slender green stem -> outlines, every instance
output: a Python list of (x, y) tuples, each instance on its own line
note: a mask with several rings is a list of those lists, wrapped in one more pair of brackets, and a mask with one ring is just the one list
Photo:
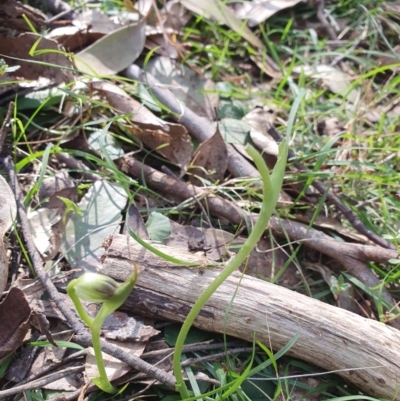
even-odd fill
[(254, 161), (260, 173), (263, 182), (264, 190), (264, 196), (259, 217), (250, 235), (237, 254), (226, 266), (221, 272), (209, 285), (200, 296), (193, 306), (183, 324), (177, 339), (173, 363), (174, 374), (176, 379), (176, 386), (183, 400), (190, 397), (189, 393), (183, 378), (180, 365), (183, 345), (189, 330), (201, 309), (206, 303), (211, 296), (218, 288), (243, 262), (246, 259), (261, 237), (274, 210), (282, 184), (287, 155), (287, 147), (285, 142), (281, 146), (280, 156), (274, 170), (275, 176), (272, 187), (268, 170), (261, 155), (251, 146), (247, 146), (247, 151)]
[[(115, 394), (117, 390), (108, 379), (102, 355), (100, 336), (101, 328), (105, 319), (123, 304), (133, 288), (136, 282), (138, 274), (138, 268), (136, 263), (132, 262), (134, 270), (131, 276), (124, 282), (119, 284), (109, 277), (93, 273), (86, 273), (78, 278), (71, 281), (67, 287), (67, 291), (74, 304), (79, 315), (91, 331), (93, 348), (99, 373), (99, 377), (90, 378), (94, 384), (104, 391), (111, 394)], [(102, 306), (94, 319), (89, 316), (82, 304), (78, 294), (85, 300), (93, 302), (102, 302)]]
[(77, 280), (78, 279), (74, 279), (68, 284), (67, 288), (67, 292), (74, 304), (77, 312), (81, 318), (88, 327), (90, 327), (93, 321), (93, 320), (87, 313), (80, 300), (75, 291), (75, 287)]
[(92, 342), (95, 355), (96, 363), (98, 368), (99, 374), (99, 380), (94, 380), (94, 383), (104, 391), (108, 393), (113, 394), (117, 392), (117, 388), (114, 387), (110, 382), (107, 376), (102, 355), (101, 345), (100, 340), (100, 336), (101, 328), (106, 317), (115, 310), (104, 303), (103, 303), (90, 328), (92, 335)]

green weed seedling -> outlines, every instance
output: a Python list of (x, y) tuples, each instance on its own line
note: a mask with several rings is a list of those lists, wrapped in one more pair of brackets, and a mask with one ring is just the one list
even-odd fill
[[(96, 273), (88, 272), (70, 282), (67, 287), (68, 294), (72, 300), (79, 315), (84, 322), (89, 328), (91, 332), (96, 361), (99, 373), (99, 377), (91, 378), (92, 382), (105, 392), (115, 394), (118, 390), (109, 382), (106, 372), (102, 356), (100, 340), (100, 332), (102, 324), (107, 317), (122, 305), (129, 295), (136, 282), (138, 274), (137, 264), (133, 263), (134, 267), (134, 271), (130, 277), (123, 283), (118, 283), (110, 277)], [(100, 310), (94, 318), (90, 317), (85, 310), (80, 300), (91, 302), (102, 303)]]

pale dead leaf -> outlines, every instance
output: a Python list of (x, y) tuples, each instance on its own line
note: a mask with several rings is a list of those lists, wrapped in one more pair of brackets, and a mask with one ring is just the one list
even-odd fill
[(330, 117), (318, 122), (317, 125), (317, 129), (319, 134), (329, 136), (327, 137), (332, 138), (337, 135), (344, 130), (344, 125), (335, 117)]
[(0, 25), (5, 32), (7, 31), (17, 37), (18, 33), (23, 33), (30, 29), (27, 24), (26, 19), (33, 26), (36, 31), (40, 31), (46, 24), (46, 15), (39, 10), (23, 2), (13, 0), (1, 1)]
[(89, 74), (105, 76), (114, 75), (131, 65), (139, 56), (143, 49), (145, 41), (145, 34), (146, 20), (124, 26), (108, 34), (77, 54), (74, 59), (76, 67), (82, 72)]
[(146, 38), (145, 47), (150, 50), (154, 50), (154, 52), (162, 56), (167, 57), (171, 59), (177, 59), (179, 55), (177, 48), (181, 45), (173, 40), (173, 36), (165, 32), (159, 30), (155, 30), (151, 27), (147, 26), (146, 33)]
[(245, 116), (241, 120), (245, 122), (251, 127), (250, 132), (250, 136), (255, 145), (264, 152), (274, 156), (278, 156), (279, 149), (278, 145), (268, 132), (268, 129), (273, 125), (275, 117), (275, 113), (272, 109), (267, 106), (262, 107), (256, 107), (252, 110)]
[(303, 0), (254, 0), (237, 3), (234, 3), (234, 11), (237, 18), (244, 20), (248, 20), (248, 25), (252, 27), (259, 24), (263, 22), (279, 11), (289, 8), (294, 6), (300, 2), (306, 2)]
[[(32, 365), (27, 374), (28, 375), (35, 374), (42, 368), (52, 363), (60, 363), (69, 349), (65, 347), (41, 347)], [(67, 374), (60, 379), (50, 382), (42, 387), (49, 390), (62, 391), (75, 391), (83, 386), (83, 380), (82, 375), (71, 372), (71, 374)], [(54, 333), (54, 339), (58, 341), (71, 341), (73, 334), (73, 330), (66, 330), (59, 333)], [(68, 366), (80, 366), (81, 362), (75, 361)]]
[(154, 4), (152, 0), (137, 0), (135, 3), (134, 8), (143, 16), (148, 16)]
[(127, 234), (129, 229), (141, 238), (145, 240), (149, 240), (149, 237), (147, 229), (142, 216), (139, 211), (138, 207), (140, 207), (140, 200), (135, 200), (136, 204), (130, 204), (127, 211), (126, 216), (125, 223), (123, 229), (123, 234)]
[(312, 211), (304, 215), (296, 214), (296, 220), (308, 224), (313, 218), (313, 226), (322, 228), (326, 230), (330, 230), (334, 231), (347, 240), (351, 240), (351, 242), (356, 242), (364, 244), (372, 244), (366, 236), (354, 230), (344, 227), (341, 222), (332, 218), (320, 215), (315, 218), (314, 219)]
[(178, 31), (187, 24), (191, 17), (191, 15), (186, 8), (181, 4), (179, 0), (169, 0), (165, 5), (161, 11), (162, 15), (164, 15), (166, 19), (164, 26), (178, 30)]
[(88, 27), (68, 26), (54, 29), (46, 35), (46, 38), (55, 40), (67, 50), (65, 51), (71, 52), (75, 50), (80, 50), (88, 44), (93, 43), (105, 35), (103, 33), (99, 33), (88, 31)]
[(16, 280), (13, 286), (18, 288), (23, 291), (25, 296), (29, 303), (34, 302), (34, 300), (40, 300), (46, 290), (43, 284), (40, 280), (36, 279), (30, 279), (20, 278)]
[(232, 10), (228, 8), (225, 2), (218, 0), (181, 0), (181, 4), (191, 11), (197, 14), (217, 21), (222, 24), (225, 24), (238, 33), (256, 48), (264, 49), (264, 45), (259, 38), (255, 36), (253, 32), (236, 17)]
[(52, 236), (52, 226), (59, 222), (62, 216), (58, 212), (56, 209), (51, 209), (44, 208), (28, 212), (28, 217), (30, 228), (33, 238), (33, 240), (38, 251), (44, 256), (51, 246), (50, 240)]
[(355, 77), (352, 77), (346, 73), (334, 67), (326, 65), (319, 65), (314, 67), (308, 66), (299, 66), (293, 68), (293, 72), (302, 73), (306, 76), (311, 77), (317, 79), (321, 79), (331, 92), (338, 94), (344, 97), (349, 101), (353, 103), (360, 99), (360, 91), (351, 87), (351, 84)]
[(320, 65), (313, 67), (305, 65), (307, 66), (298, 66), (293, 68), (293, 72), (298, 73), (302, 73), (306, 76), (316, 79), (321, 79), (325, 86), (332, 92), (341, 96), (347, 101), (346, 108), (351, 114), (362, 112), (364, 113), (369, 121), (374, 122), (379, 121), (380, 115), (374, 110), (370, 110), (363, 100), (362, 97), (362, 92), (358, 89), (353, 88), (351, 84), (355, 78), (337, 68), (326, 65)]
[[(44, 179), (39, 189), (39, 198), (41, 202), (51, 197), (58, 192), (58, 195), (66, 197), (65, 192), (63, 196), (59, 192), (65, 189), (71, 189), (71, 190), (75, 188), (75, 184), (73, 179), (69, 176), (68, 172), (64, 171), (59, 171), (53, 176), (48, 177)], [(51, 208), (60, 207), (53, 204), (54, 205), (48, 206)], [(61, 206), (61, 200), (60, 203)]]
[(215, 120), (215, 110), (218, 109), (219, 97), (217, 93), (201, 93), (205, 91), (210, 92), (215, 91), (216, 87), (213, 81), (204, 77), (201, 77), (191, 69), (166, 57), (153, 57), (146, 66), (146, 71), (153, 75), (160, 83), (167, 85), (169, 89), (176, 97), (180, 101), (197, 114), (210, 120)]
[(16, 217), (17, 209), (15, 200), (14, 195), (5, 179), (0, 175), (0, 296), (5, 289), (7, 285), (8, 273), (8, 262), (6, 252), (3, 239), (6, 232), (8, 231)]
[(282, 78), (282, 74), (279, 67), (271, 57), (267, 54), (263, 54), (262, 56), (258, 55), (251, 55), (250, 58), (258, 67), (260, 70), (269, 76), (276, 79), (280, 79)]
[(125, 313), (117, 311), (107, 317), (102, 326), (102, 331), (107, 339), (117, 340), (122, 342), (127, 341), (148, 341), (150, 337), (154, 336), (160, 333), (159, 331), (154, 329), (152, 326), (146, 325), (141, 321), (129, 316)]
[(77, 16), (76, 21), (78, 21), (82, 24), (87, 26), (87, 31), (95, 33), (108, 34), (122, 27), (113, 21), (104, 13), (97, 9), (89, 9), (83, 11)]
[(137, 128), (131, 126), (127, 127), (134, 134), (147, 146), (177, 165), (181, 166), (181, 175), (186, 171), (192, 156), (192, 151), (193, 147), (191, 139), (187, 132), (186, 128), (180, 124), (166, 122), (156, 117), (153, 113), (140, 103), (131, 97), (124, 91), (115, 85), (105, 82), (89, 82), (90, 87), (106, 98), (109, 105), (122, 114), (131, 114), (130, 120), (134, 123)]
[(69, 214), (65, 217), (65, 222), (61, 219), (64, 214), (66, 207), (65, 203), (58, 197), (66, 198), (76, 203), (77, 198), (77, 193), (74, 182), (66, 172), (59, 172), (54, 176), (46, 178), (43, 182), (39, 191), (39, 197), (45, 207), (37, 210), (35, 212), (28, 215), (35, 244), (38, 250), (46, 260), (50, 260), (58, 253), (61, 246), (62, 234), (64, 232), (65, 224), (68, 220)]
[(155, 131), (146, 130), (144, 131), (139, 131), (132, 129), (131, 130), (145, 145), (154, 150), (165, 158), (181, 167), (181, 176), (185, 173), (189, 164), (191, 158), (193, 146), (189, 135), (184, 127), (178, 124), (169, 123), (171, 128), (168, 134), (159, 130)]
[(122, 114), (133, 114), (130, 118), (132, 122), (139, 125), (141, 128), (154, 130), (159, 129), (166, 131), (170, 130), (168, 124), (153, 114), (153, 113), (140, 103), (127, 94), (124, 90), (113, 84), (108, 82), (98, 81), (88, 82), (88, 86), (94, 90), (96, 90), (100, 95), (104, 96), (111, 107)]

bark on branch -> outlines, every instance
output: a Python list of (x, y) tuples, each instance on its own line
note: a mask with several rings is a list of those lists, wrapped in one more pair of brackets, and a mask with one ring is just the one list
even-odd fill
[[(227, 280), (211, 298), (196, 320), (195, 326), (208, 331), (221, 332), (252, 342), (254, 332), (256, 339), (279, 351), (298, 332), (299, 338), (288, 354), (307, 361), (327, 370), (348, 369), (358, 369), (339, 373), (344, 378), (372, 396), (400, 400), (400, 331), (373, 320), (364, 318), (347, 311), (249, 276), (241, 277), (241, 273), (236, 273)], [(218, 269), (212, 268), (203, 269), (175, 266), (146, 251), (142, 246), (124, 236), (116, 235), (112, 240), (100, 269), (102, 273), (123, 281), (130, 274), (131, 266), (129, 260), (134, 260), (142, 266), (137, 284), (125, 306), (138, 312), (178, 321), (183, 321), (191, 307), (201, 293), (218, 273)], [(183, 252), (160, 245), (156, 245), (160, 250), (182, 260), (205, 263), (204, 257), (187, 252)], [(224, 326), (224, 315), (234, 296), (225, 327)]]

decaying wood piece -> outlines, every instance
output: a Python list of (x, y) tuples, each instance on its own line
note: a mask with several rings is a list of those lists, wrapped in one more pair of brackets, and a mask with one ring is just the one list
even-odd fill
[[(327, 370), (356, 369), (339, 373), (344, 378), (372, 396), (400, 400), (400, 331), (373, 320), (364, 318), (352, 313), (255, 278), (235, 273), (213, 295), (196, 320), (195, 325), (205, 330), (225, 333), (251, 342), (255, 333), (255, 338), (276, 350), (280, 349), (298, 333), (299, 337), (288, 354), (307, 361)], [(216, 268), (188, 268), (174, 265), (164, 261), (147, 251), (133, 240), (121, 235), (116, 235), (109, 246), (100, 271), (114, 278), (122, 280), (127, 278), (132, 268), (130, 260), (136, 260), (141, 266), (138, 283), (132, 293), (126, 306), (137, 312), (146, 313), (177, 321), (183, 321), (191, 307), (201, 293), (220, 271)], [(203, 256), (174, 250), (162, 245), (152, 245), (162, 251), (182, 260), (192, 262), (207, 263)], [(230, 304), (229, 314), (224, 328), (224, 316)]]

